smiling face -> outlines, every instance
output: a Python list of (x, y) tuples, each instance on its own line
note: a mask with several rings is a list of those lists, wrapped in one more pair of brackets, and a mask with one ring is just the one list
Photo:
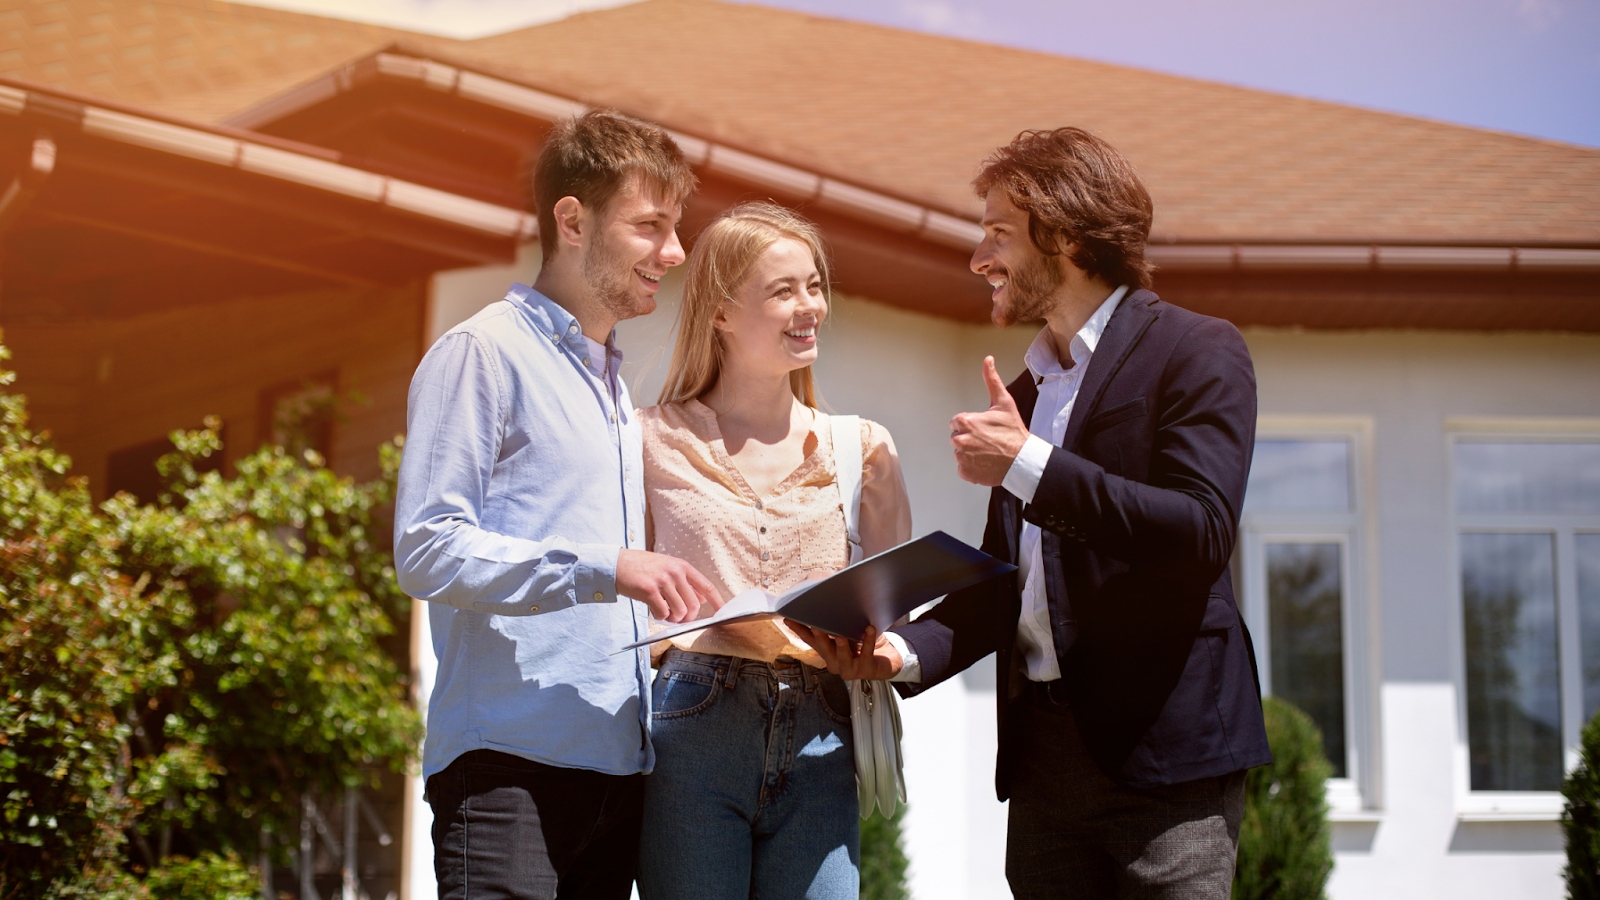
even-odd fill
[(1007, 327), (1018, 322), (1043, 320), (1061, 301), (1059, 293), (1066, 281), (1067, 254), (1047, 256), (1035, 246), (1030, 236), (1028, 214), (1014, 204), (1004, 190), (994, 189), (987, 195), (983, 222), (984, 238), (974, 253), (970, 265), (973, 271), (984, 276), (993, 288), (991, 318), (996, 326)]
[(682, 215), (681, 207), (644, 188), (639, 179), (634, 177), (595, 219), (592, 235), (585, 250), (582, 266), (584, 284), (595, 301), (618, 321), (650, 313), (656, 308), (655, 295), (668, 268), (683, 263), (685, 255), (677, 234), (677, 227)]
[(780, 238), (759, 256), (747, 277), (734, 292), (731, 303), (723, 303), (713, 323), (720, 334), (728, 364), (737, 370), (772, 375), (784, 374), (813, 364), (818, 356), (817, 329), (828, 313), (822, 279), (810, 248), (798, 239)]

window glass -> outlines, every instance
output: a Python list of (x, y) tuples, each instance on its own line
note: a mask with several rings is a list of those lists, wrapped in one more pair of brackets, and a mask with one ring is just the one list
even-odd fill
[(1325, 751), (1333, 767), (1333, 777), (1347, 776), (1343, 658), (1341, 545), (1336, 543), (1267, 543), (1266, 550), (1272, 693), (1304, 711), (1321, 729)]
[(1581, 638), (1584, 693), (1584, 721), (1591, 719), (1600, 709), (1600, 534), (1580, 533), (1575, 535), (1578, 598)]
[(1470, 513), (1518, 513), (1537, 512), (1575, 514), (1600, 513), (1600, 442), (1500, 442), (1460, 441), (1455, 444), (1455, 480), (1458, 510)]
[(1261, 440), (1256, 443), (1248, 483), (1246, 502), (1251, 509), (1270, 511), (1347, 511), (1351, 509), (1350, 443), (1343, 440)]
[(1554, 586), (1554, 536), (1550, 534), (1467, 534), (1461, 534), (1461, 545), (1470, 779), (1473, 790), (1554, 791), (1560, 788), (1563, 776), (1556, 601)]

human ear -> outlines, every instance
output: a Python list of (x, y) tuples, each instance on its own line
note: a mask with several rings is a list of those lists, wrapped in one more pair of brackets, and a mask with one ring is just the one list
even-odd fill
[(584, 206), (578, 198), (568, 195), (557, 201), (552, 211), (561, 242), (575, 246), (581, 243), (584, 229), (586, 227)]
[(712, 321), (712, 325), (715, 330), (724, 331), (729, 330), (730, 325), (724, 307), (719, 305), (714, 313)]

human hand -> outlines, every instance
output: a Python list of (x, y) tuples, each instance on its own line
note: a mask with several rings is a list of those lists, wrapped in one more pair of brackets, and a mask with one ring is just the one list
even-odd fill
[(1001, 379), (991, 356), (985, 357), (983, 374), (992, 405), (985, 412), (957, 414), (951, 421), (951, 443), (954, 449), (958, 476), (969, 482), (990, 487), (1001, 485), (1014, 460), (1027, 441), (1030, 433), (1004, 383)]
[[(865, 633), (863, 641), (858, 643), (814, 629), (786, 618), (784, 623), (815, 650), (823, 660), (828, 670), (846, 680), (887, 680), (900, 672), (904, 665), (902, 657), (891, 643), (870, 626)], [(864, 652), (865, 647), (872, 647), (871, 652)]]
[(655, 618), (674, 624), (691, 621), (697, 618), (702, 608), (718, 609), (726, 602), (707, 579), (686, 561), (662, 554), (622, 547), (619, 553), (616, 572), (617, 593), (644, 603)]

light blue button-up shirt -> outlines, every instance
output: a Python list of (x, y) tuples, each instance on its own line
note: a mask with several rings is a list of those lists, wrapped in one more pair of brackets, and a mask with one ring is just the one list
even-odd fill
[(408, 595), (427, 602), (438, 669), (428, 709), (423, 771), (425, 779), (471, 749), (491, 749), (548, 764), (618, 774), (648, 772), (654, 761), (649, 739), (649, 663), (646, 649), (612, 656), (619, 646), (647, 637), (647, 608), (616, 593), (616, 563), (621, 547), (642, 548), (645, 537), (641, 431), (625, 386), (617, 374), (622, 358), (610, 339), (603, 373), (589, 367), (589, 347), (574, 316), (533, 289), (517, 283), (506, 296), (442, 336), (421, 361), (410, 387), (406, 438), (396, 501), (395, 560), (400, 586)]

